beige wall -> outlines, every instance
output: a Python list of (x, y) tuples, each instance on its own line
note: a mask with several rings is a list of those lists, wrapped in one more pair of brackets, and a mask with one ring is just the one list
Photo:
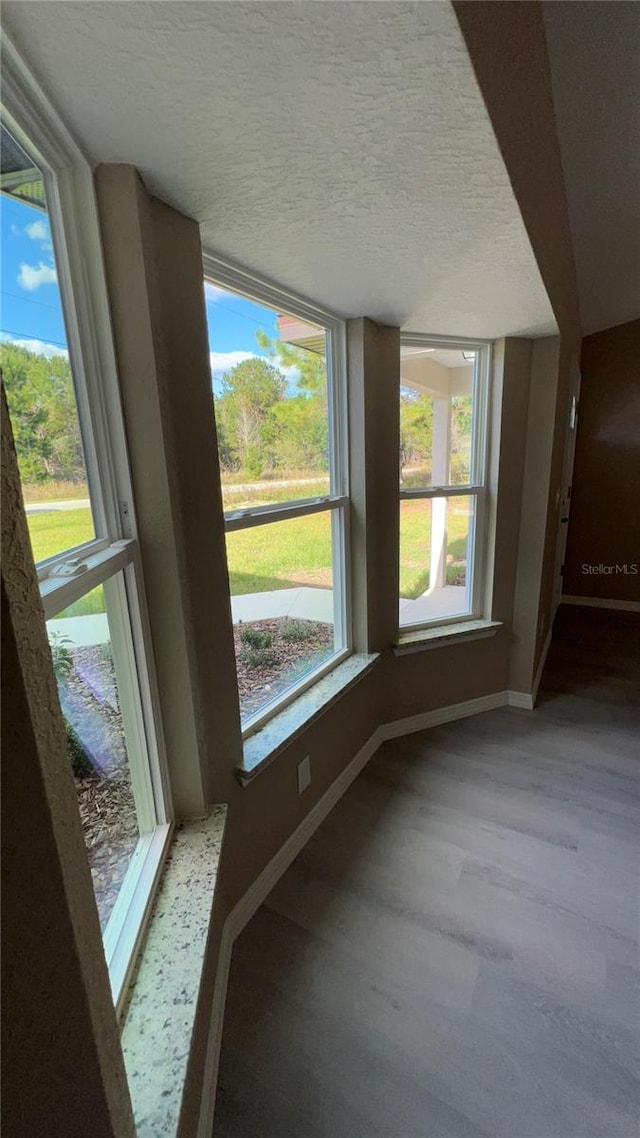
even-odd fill
[[(556, 502), (562, 474), (568, 407), (571, 357), (580, 352), (581, 332), (576, 274), (555, 114), (541, 3), (537, 0), (510, 2), (503, 0), (454, 0), (455, 11), (546, 289), (556, 318), (560, 337), (553, 390), (538, 374), (529, 414), (528, 464), (523, 489), (523, 511), (531, 505), (534, 540), (522, 539), (520, 562), (522, 569), (516, 595), (516, 636), (510, 682), (518, 690), (530, 690), (553, 619), (554, 573), (558, 523)], [(541, 532), (539, 486), (530, 479), (536, 473), (535, 446), (543, 430), (551, 433), (551, 447), (542, 439), (549, 466), (548, 478), (545, 472), (546, 518)], [(538, 567), (535, 582), (524, 551), (527, 545)]]
[(576, 276), (559, 144), (557, 135), (550, 74), (541, 3), (537, 0), (482, 0), (454, 0), (455, 11), (548, 295), (561, 333), (579, 344), (581, 333)]
[[(640, 602), (640, 319), (586, 337), (583, 342), (581, 361), (582, 381), (563, 592), (570, 595)], [(619, 573), (584, 574), (582, 565), (638, 566), (637, 575)]]

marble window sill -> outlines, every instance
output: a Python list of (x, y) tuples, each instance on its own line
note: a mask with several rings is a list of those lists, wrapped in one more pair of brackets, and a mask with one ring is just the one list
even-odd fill
[(371, 670), (379, 657), (378, 653), (368, 654), (355, 653), (296, 699), (254, 734), (243, 740), (243, 763), (235, 769), (241, 785), (246, 785), (272, 762), (285, 748), (352, 686)]
[(177, 1133), (193, 1030), (226, 817), (226, 805), (214, 806), (208, 817), (177, 824), (147, 927), (136, 971), (129, 990), (122, 1030), (122, 1046), (138, 1138), (173, 1138)]
[(421, 629), (401, 635), (393, 647), (396, 657), (411, 653), (495, 636), (503, 626), (502, 622), (481, 619), (465, 621), (455, 624)]

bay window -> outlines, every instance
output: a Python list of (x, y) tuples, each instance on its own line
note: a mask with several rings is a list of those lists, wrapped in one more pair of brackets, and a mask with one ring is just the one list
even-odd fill
[(482, 616), (488, 389), (489, 347), (486, 343), (458, 341), (406, 334), (401, 337), (400, 417), (400, 586), (399, 619), (401, 631), (473, 619)]
[(212, 369), (212, 410), (215, 414), (225, 517), (226, 546), (243, 735), (251, 735), (273, 714), (349, 654), (351, 648), (347, 572), (348, 494), (345, 456), (344, 325), (334, 317), (205, 254), (205, 291)]
[(170, 812), (132, 502), (101, 261), (91, 170), (53, 112), (37, 113), (6, 78), (0, 175), (2, 242), (2, 320), (0, 362), (16, 449), (31, 545), (39, 581), (65, 733), (114, 999), (119, 1008), (170, 834)]

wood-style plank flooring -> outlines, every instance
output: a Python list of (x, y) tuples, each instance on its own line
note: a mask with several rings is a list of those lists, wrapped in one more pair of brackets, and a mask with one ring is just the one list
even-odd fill
[(633, 614), (561, 608), (537, 712), (501, 709), (385, 744), (305, 848), (235, 944), (229, 985), (214, 1138), (638, 1138), (640, 1131), (640, 968), (638, 950), (640, 747), (640, 620)]

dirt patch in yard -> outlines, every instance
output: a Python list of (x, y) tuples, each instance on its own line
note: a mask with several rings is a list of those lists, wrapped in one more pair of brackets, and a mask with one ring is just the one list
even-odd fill
[(334, 649), (334, 627), (328, 623), (284, 617), (273, 619), (238, 623), (233, 627), (241, 711), (243, 720), (270, 702), (305, 674), (330, 656)]

